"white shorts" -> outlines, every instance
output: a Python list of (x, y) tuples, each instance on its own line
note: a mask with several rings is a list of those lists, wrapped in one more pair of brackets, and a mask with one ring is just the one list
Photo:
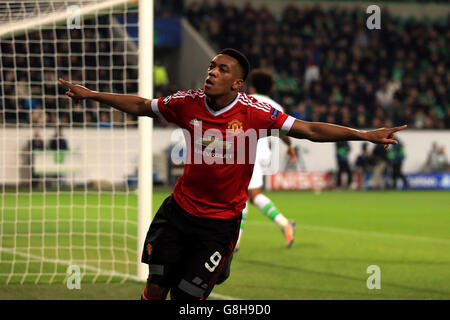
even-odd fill
[(260, 161), (255, 161), (255, 163), (252, 176), (249, 184), (248, 189), (253, 189), (262, 188), (263, 184), (263, 171)]
[(263, 184), (264, 173), (271, 162), (271, 150), (268, 143), (268, 138), (263, 138), (258, 141), (254, 167), (251, 179), (249, 184), (248, 189), (262, 188)]

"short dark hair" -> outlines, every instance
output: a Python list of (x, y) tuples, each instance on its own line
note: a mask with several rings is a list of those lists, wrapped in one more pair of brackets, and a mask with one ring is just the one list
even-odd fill
[(250, 73), (249, 78), (249, 86), (254, 87), (257, 92), (258, 93), (262, 94), (267, 95), (271, 92), (274, 84), (274, 79), (272, 74), (268, 71), (261, 69), (255, 69)]
[(219, 54), (224, 54), (232, 57), (237, 60), (242, 70), (243, 74), (243, 80), (245, 81), (249, 73), (250, 69), (250, 64), (246, 56), (241, 52), (235, 49), (231, 48), (227, 48), (220, 51)]

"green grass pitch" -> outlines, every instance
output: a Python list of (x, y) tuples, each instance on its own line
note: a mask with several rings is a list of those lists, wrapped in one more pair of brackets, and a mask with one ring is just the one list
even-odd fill
[[(266, 193), (286, 217), (297, 220), (296, 240), (290, 249), (284, 248), (284, 239), (278, 226), (251, 205), (240, 251), (234, 256), (230, 278), (223, 284), (215, 287), (212, 298), (296, 300), (301, 299), (450, 299), (450, 192), (342, 192), (334, 191), (317, 194), (312, 192), (270, 192)], [(137, 196), (133, 194), (41, 194), (5, 194), (1, 195), (0, 230), (0, 299), (138, 299), (144, 284), (121, 278), (120, 273), (135, 274)], [(87, 267), (79, 290), (68, 290), (65, 284), (68, 259), (85, 259)], [(366, 269), (374, 264), (380, 268), (380, 289), (367, 289), (367, 280), (371, 275)], [(170, 191), (154, 189), (154, 213)], [(115, 269), (120, 275), (97, 277), (96, 271)], [(30, 237), (24, 234), (29, 230), (33, 231)], [(33, 263), (25, 263), (31, 256)], [(21, 222), (13, 223), (18, 216)], [(22, 236), (11, 237), (15, 233)]]

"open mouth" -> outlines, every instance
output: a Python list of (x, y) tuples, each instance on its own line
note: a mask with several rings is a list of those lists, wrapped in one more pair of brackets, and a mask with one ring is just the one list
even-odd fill
[(209, 88), (213, 86), (214, 84), (212, 81), (207, 79), (205, 82), (205, 87), (208, 87)]

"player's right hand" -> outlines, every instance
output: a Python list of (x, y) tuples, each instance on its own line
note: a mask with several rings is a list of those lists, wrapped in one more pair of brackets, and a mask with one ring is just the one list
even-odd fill
[(61, 78), (59, 78), (59, 82), (63, 85), (65, 86), (69, 89), (65, 94), (71, 98), (72, 98), (75, 103), (78, 104), (80, 100), (89, 98), (93, 95), (93, 91), (83, 86), (73, 84)]

